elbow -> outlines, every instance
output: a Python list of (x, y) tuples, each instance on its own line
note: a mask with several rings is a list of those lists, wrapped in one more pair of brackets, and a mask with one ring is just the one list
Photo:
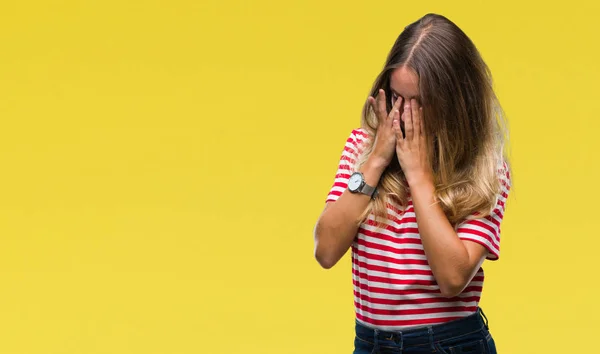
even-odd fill
[(324, 269), (330, 269), (338, 262), (336, 262), (333, 260), (323, 257), (315, 256), (317, 257), (315, 257), (320, 266)]
[(320, 245), (318, 240), (319, 239), (315, 238), (315, 258), (319, 264), (323, 269), (331, 269), (336, 264), (338, 260), (327, 248)]
[(326, 252), (319, 252), (319, 251), (318, 247), (315, 253), (315, 258), (319, 264), (323, 269), (331, 269), (337, 262), (337, 260), (330, 256), (326, 254), (323, 254)]
[(467, 285), (465, 280), (460, 276), (455, 276), (438, 283), (442, 296), (447, 298), (451, 298), (460, 295)]
[(445, 286), (447, 287), (440, 287), (440, 290), (443, 297), (448, 298), (452, 298), (458, 296), (462, 291), (462, 289), (457, 287), (451, 287)]
[(320, 239), (319, 235), (322, 233), (318, 224), (314, 231), (314, 238), (315, 242), (314, 255), (315, 258), (321, 267), (325, 269), (330, 269), (336, 264), (339, 259), (336, 258), (330, 250)]

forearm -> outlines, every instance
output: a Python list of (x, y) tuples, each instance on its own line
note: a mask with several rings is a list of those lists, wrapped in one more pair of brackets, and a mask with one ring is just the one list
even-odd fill
[(434, 186), (432, 182), (427, 180), (410, 186), (419, 232), (425, 253), (429, 264), (442, 293), (447, 296), (454, 296), (461, 292), (473, 275), (471, 274), (473, 267), (468, 250), (453, 228), (440, 205), (434, 202)]
[[(359, 225), (359, 219), (368, 205), (371, 199), (369, 196), (359, 193), (353, 194), (346, 189), (338, 199), (334, 202), (329, 204), (323, 212), (316, 225), (314, 231), (315, 249), (315, 256), (320, 265), (325, 268), (331, 268), (340, 260), (350, 247), (357, 233)], [(358, 170), (363, 173), (366, 183), (372, 186), (376, 186), (386, 166), (376, 159), (370, 159)]]

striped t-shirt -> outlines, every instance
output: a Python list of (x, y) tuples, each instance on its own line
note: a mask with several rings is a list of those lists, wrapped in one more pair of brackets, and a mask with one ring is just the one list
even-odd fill
[[(399, 205), (388, 205), (388, 216), (385, 227), (376, 228), (373, 223), (374, 219), (372, 214), (361, 224), (353, 243), (351, 252), (356, 320), (368, 326), (388, 330), (399, 330), (437, 324), (467, 316), (476, 312), (481, 295), (484, 279), (484, 272), (481, 268), (460, 295), (452, 298), (443, 297), (428, 264), (418, 231), (412, 200), (409, 197), (407, 209), (402, 213)], [(490, 251), (488, 259), (497, 260), (499, 256), (500, 227), (510, 186), (510, 176), (505, 163), (503, 169), (498, 171), (503, 191), (498, 194), (496, 206), (490, 216), (466, 221), (458, 225), (457, 234), (461, 239), (473, 241), (483, 245)], [(354, 129), (347, 140), (339, 164), (335, 180), (326, 200), (328, 202), (336, 201), (347, 188), (348, 181), (364, 142), (370, 138), (364, 129)]]

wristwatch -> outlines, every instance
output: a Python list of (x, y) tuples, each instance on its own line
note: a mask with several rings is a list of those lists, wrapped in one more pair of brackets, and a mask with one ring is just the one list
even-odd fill
[(367, 195), (372, 198), (375, 198), (377, 190), (377, 188), (373, 186), (368, 185), (365, 181), (364, 176), (361, 172), (355, 172), (350, 176), (348, 184), (348, 190), (352, 193), (361, 193)]

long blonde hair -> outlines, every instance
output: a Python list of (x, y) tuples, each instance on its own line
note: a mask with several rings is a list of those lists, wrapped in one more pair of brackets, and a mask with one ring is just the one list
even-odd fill
[[(508, 130), (502, 109), (493, 90), (491, 73), (473, 43), (461, 29), (445, 17), (434, 14), (428, 14), (406, 27), (397, 39), (388, 55), (384, 68), (374, 82), (370, 95), (374, 97), (381, 88), (386, 92), (388, 111), (392, 108), (390, 81), (391, 72), (403, 65), (415, 71), (419, 79), (419, 91), (425, 126), (425, 133), (430, 154), (429, 159), (435, 178), (435, 196), (453, 226), (475, 213), (480, 217), (489, 215), (493, 208), (500, 189), (499, 170), (505, 166), (508, 170), (508, 159), (504, 150), (508, 137)], [(378, 185), (378, 195), (369, 205), (361, 217), (363, 222), (372, 212), (378, 225), (387, 217), (387, 205), (395, 202), (405, 209), (408, 203), (409, 189), (398, 160), (394, 158), (383, 174)], [(362, 113), (362, 128), (367, 131), (371, 139), (367, 139), (362, 153), (358, 159), (356, 169), (365, 163), (371, 152), (378, 121), (370, 105), (366, 102)]]

